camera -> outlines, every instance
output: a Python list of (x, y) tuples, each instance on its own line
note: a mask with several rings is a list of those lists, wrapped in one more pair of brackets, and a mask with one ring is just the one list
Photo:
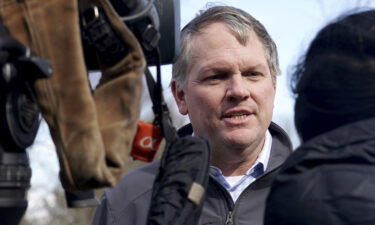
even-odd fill
[[(40, 114), (32, 84), (38, 79), (52, 76), (52, 67), (48, 61), (32, 56), (29, 48), (10, 36), (9, 32), (0, 19), (0, 122), (1, 128), (0, 133), (3, 138), (0, 141), (0, 218), (1, 224), (11, 225), (18, 224), (27, 208), (27, 191), (30, 186), (31, 170), (25, 149), (33, 143), (39, 126)], [(113, 7), (124, 22), (134, 34), (142, 47), (148, 65), (171, 64), (179, 51), (180, 21), (180, 0), (109, 0)], [(128, 50), (124, 44), (118, 39), (108, 23), (106, 16), (99, 7), (92, 6), (81, 13), (82, 43), (86, 64), (88, 70), (98, 70), (97, 57), (103, 57), (101, 63), (112, 65), (118, 61)], [(67, 193), (68, 202), (72, 203), (75, 208), (91, 204), (92, 196), (90, 191), (76, 196), (71, 196), (72, 193)], [(96, 54), (98, 49), (93, 48), (90, 44), (97, 38), (105, 37), (103, 48), (99, 49), (104, 54)], [(91, 30), (93, 34), (85, 28), (100, 28)]]

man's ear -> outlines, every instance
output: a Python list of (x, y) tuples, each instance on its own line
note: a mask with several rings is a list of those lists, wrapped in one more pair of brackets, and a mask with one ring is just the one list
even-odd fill
[(182, 115), (184, 115), (188, 114), (188, 110), (187, 108), (185, 96), (185, 92), (183, 88), (176, 81), (172, 81), (171, 86), (172, 92), (178, 107), (179, 111)]

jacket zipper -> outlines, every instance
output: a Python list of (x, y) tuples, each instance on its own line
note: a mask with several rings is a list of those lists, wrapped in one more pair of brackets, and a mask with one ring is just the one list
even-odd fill
[(221, 192), (224, 196), (226, 203), (227, 204), (223, 203), (227, 206), (228, 214), (224, 215), (225, 217), (225, 225), (232, 225), (234, 224), (233, 219), (233, 213), (235, 204), (234, 203), (229, 193), (215, 178), (210, 175), (210, 181), (208, 182), (213, 182)]
[(233, 222), (232, 211), (229, 211), (226, 218), (226, 223), (224, 224), (229, 225), (233, 225)]

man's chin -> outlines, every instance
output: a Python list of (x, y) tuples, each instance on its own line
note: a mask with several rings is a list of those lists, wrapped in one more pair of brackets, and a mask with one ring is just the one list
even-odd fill
[(254, 134), (251, 134), (247, 132), (241, 132), (241, 133), (228, 135), (223, 137), (223, 141), (225, 142), (225, 145), (231, 148), (247, 148), (251, 146), (255, 139)]

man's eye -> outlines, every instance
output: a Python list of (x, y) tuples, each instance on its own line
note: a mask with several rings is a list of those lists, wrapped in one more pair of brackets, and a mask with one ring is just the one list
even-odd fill
[(225, 74), (214, 74), (216, 75), (212, 75), (211, 74), (210, 79), (215, 80), (220, 80), (225, 79), (226, 75), (225, 77)]
[(243, 76), (253, 78), (260, 77), (264, 75), (260, 72), (254, 71), (248, 71), (250, 72), (246, 72), (242, 74)]
[(223, 80), (226, 79), (227, 76), (224, 74), (212, 74), (214, 75), (210, 75), (205, 78), (206, 82), (207, 81)]

